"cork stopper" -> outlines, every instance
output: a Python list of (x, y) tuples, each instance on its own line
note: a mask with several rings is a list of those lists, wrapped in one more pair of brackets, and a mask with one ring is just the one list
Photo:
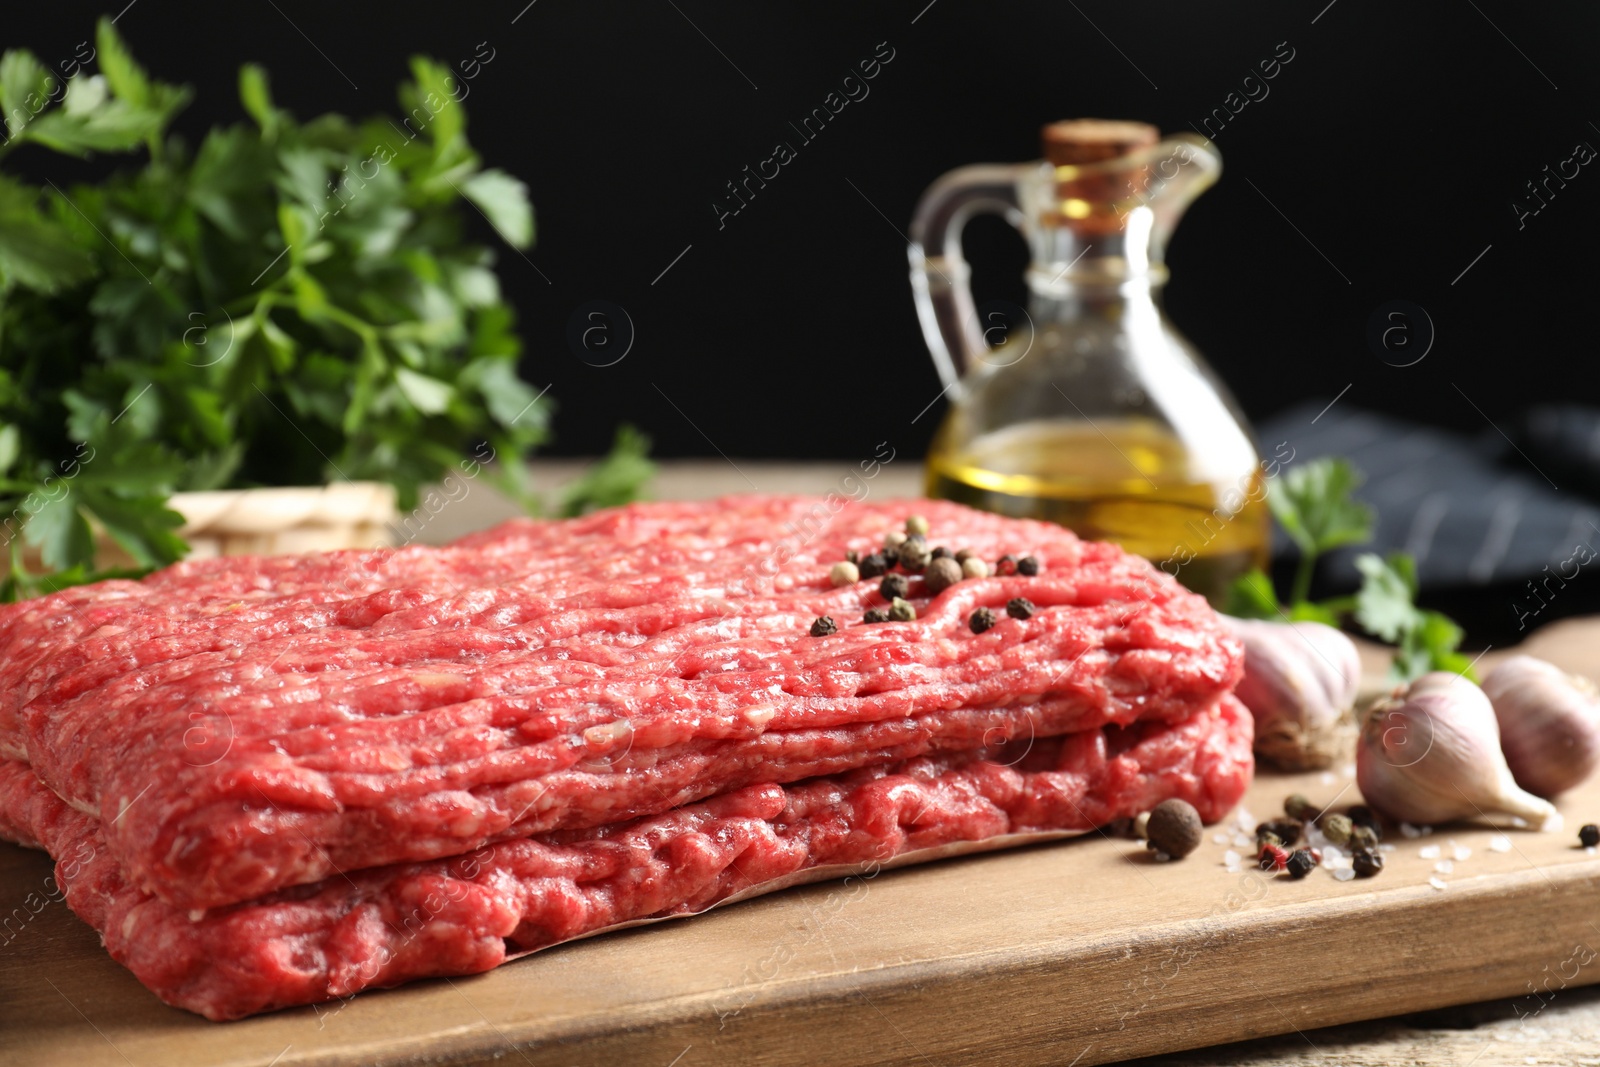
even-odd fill
[(1161, 140), (1159, 130), (1151, 124), (1130, 121), (1095, 119), (1077, 119), (1053, 122), (1042, 128), (1043, 157), (1056, 166), (1089, 164), (1119, 157), (1156, 144)]

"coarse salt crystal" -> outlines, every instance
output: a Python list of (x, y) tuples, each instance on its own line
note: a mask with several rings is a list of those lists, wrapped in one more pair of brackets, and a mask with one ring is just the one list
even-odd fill
[(1225, 833), (1218, 833), (1213, 836), (1214, 843), (1219, 844), (1227, 844), (1231, 838)]
[(1438, 859), (1441, 855), (1441, 848), (1437, 845), (1429, 845), (1421, 848), (1418, 853), (1421, 858), (1428, 859)]
[(1438, 874), (1448, 874), (1453, 872), (1454, 865), (1452, 861), (1443, 859), (1435, 864), (1434, 869)]
[(1354, 763), (1346, 763), (1339, 768), (1339, 774), (1346, 778), (1354, 778), (1356, 774), (1356, 767)]
[(1444, 880), (1436, 876), (1430, 878), (1428, 884), (1436, 890), (1442, 891), (1446, 888), (1447, 884)]
[(1233, 836), (1232, 843), (1236, 846), (1242, 848), (1250, 848), (1253, 839), (1248, 835), (1240, 833)]
[(1401, 822), (1399, 828), (1403, 836), (1409, 839), (1415, 839), (1424, 835), (1418, 827), (1405, 822)]
[(1496, 835), (1491, 839), (1488, 847), (1492, 851), (1499, 853), (1509, 852), (1512, 848), (1512, 843), (1509, 837), (1502, 835)]
[(1242, 861), (1242, 856), (1237, 852), (1230, 849), (1224, 853), (1223, 858), (1224, 865), (1231, 869), (1239, 866)]
[(1153, 854), (1155, 862), (1169, 862), (1173, 858), (1169, 855), (1159, 850), (1153, 850)]
[(1397, 847), (1395, 844), (1386, 842), (1384, 843), (1379, 843), (1378, 850), (1382, 852), (1388, 853), (1396, 851)]
[(1335, 783), (1337, 779), (1333, 772), (1329, 771), (1324, 771), (1320, 777), (1321, 783), (1325, 785), (1331, 785)]
[(1356, 876), (1353, 867), (1346, 866), (1332, 870), (1333, 877), (1341, 882), (1351, 880)]
[(1453, 856), (1456, 861), (1464, 861), (1470, 858), (1472, 854), (1472, 848), (1465, 846), (1456, 846), (1453, 852)]

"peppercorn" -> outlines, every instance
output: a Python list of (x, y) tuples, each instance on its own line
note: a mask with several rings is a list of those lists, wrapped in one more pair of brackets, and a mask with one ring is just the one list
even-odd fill
[(1290, 854), (1287, 861), (1287, 870), (1291, 878), (1298, 880), (1304, 878), (1317, 866), (1317, 862), (1309, 849), (1299, 849)]
[(913, 535), (899, 545), (897, 552), (897, 559), (901, 567), (912, 573), (920, 573), (926, 568), (931, 558), (926, 542), (920, 535)]
[(1202, 835), (1202, 823), (1197, 810), (1190, 804), (1180, 799), (1173, 798), (1160, 803), (1151, 810), (1146, 828), (1148, 846), (1175, 859), (1183, 858), (1198, 848)]
[(996, 623), (996, 618), (992, 610), (986, 607), (979, 607), (971, 613), (968, 620), (970, 629), (976, 634), (980, 634), (991, 628)]
[(1132, 829), (1132, 833), (1135, 839), (1140, 840), (1148, 841), (1148, 825), (1150, 816), (1150, 812), (1142, 812), (1133, 820)]
[(975, 558), (973, 552), (968, 548), (962, 548), (955, 553), (954, 557), (958, 563), (964, 564), (968, 559)]
[(1017, 560), (1013, 555), (1005, 554), (998, 560), (994, 569), (994, 573), (1001, 576), (1009, 576), (1015, 574), (1017, 570)]
[(905, 576), (897, 574), (887, 574), (882, 580), (879, 587), (880, 594), (886, 601), (905, 597), (909, 591), (909, 581)]
[(1026, 598), (1017, 597), (1008, 601), (1006, 607), (1007, 614), (1014, 619), (1023, 620), (1030, 618), (1036, 609), (1034, 604)]
[(1269, 820), (1258, 825), (1255, 832), (1259, 840), (1263, 834), (1270, 834), (1286, 845), (1292, 845), (1298, 842), (1303, 832), (1303, 824), (1296, 820), (1286, 818)]
[(1274, 833), (1267, 831), (1263, 831), (1258, 829), (1256, 837), (1256, 846), (1259, 851), (1269, 845), (1282, 847), (1286, 845), (1284, 841)]
[(1320, 809), (1309, 801), (1303, 794), (1296, 793), (1291, 795), (1285, 800), (1284, 809), (1287, 816), (1303, 823), (1311, 821), (1318, 813)]
[(829, 576), (831, 584), (836, 587), (852, 584), (860, 580), (860, 573), (856, 563), (848, 561), (841, 561), (832, 566)]
[(1034, 557), (1030, 555), (1023, 557), (1017, 561), (1016, 568), (1018, 573), (1030, 577), (1035, 576), (1039, 573), (1040, 567), (1038, 560)]
[(961, 565), (964, 577), (978, 579), (987, 578), (989, 574), (989, 569), (986, 562), (975, 557), (968, 557)]
[(935, 560), (943, 558), (953, 558), (953, 554), (946, 546), (938, 546), (931, 549), (930, 559)]
[(1367, 849), (1356, 849), (1352, 855), (1352, 866), (1357, 877), (1366, 878), (1372, 877), (1379, 873), (1383, 868), (1384, 863), (1382, 853)]
[(961, 567), (952, 558), (939, 558), (931, 561), (928, 565), (924, 577), (925, 586), (930, 595), (936, 595), (960, 581), (962, 577)]
[(918, 617), (914, 606), (904, 599), (898, 597), (893, 599), (889, 612), (890, 618), (895, 621), (913, 621)]
[(886, 573), (892, 564), (888, 561), (882, 553), (873, 552), (860, 559), (858, 566), (860, 576), (864, 578), (876, 578)]
[(814, 637), (821, 637), (837, 633), (837, 627), (833, 619), (827, 616), (823, 616), (815, 619), (810, 628), (810, 635)]
[(893, 553), (909, 536), (905, 533), (897, 530), (893, 530), (886, 533), (884, 540), (884, 547), (886, 552)]
[(1331, 843), (1341, 846), (1348, 844), (1353, 827), (1353, 823), (1348, 816), (1341, 814), (1330, 814), (1323, 817), (1320, 826), (1323, 833)]
[(1579, 828), (1579, 840), (1584, 848), (1593, 848), (1600, 844), (1600, 827), (1592, 823)]
[(1259, 869), (1266, 871), (1280, 871), (1286, 868), (1289, 854), (1283, 847), (1269, 843), (1261, 847), (1258, 863)]
[(1359, 824), (1354, 824), (1349, 837), (1349, 843), (1352, 848), (1365, 849), (1371, 851), (1376, 849), (1379, 842), (1378, 836), (1371, 827)]
[(1381, 841), (1382, 835), (1382, 826), (1377, 814), (1368, 806), (1364, 804), (1357, 804), (1349, 807), (1346, 812), (1354, 824), (1371, 828)]
[(929, 531), (929, 524), (926, 518), (917, 514), (908, 517), (905, 522), (905, 532), (909, 535), (926, 535)]
[(867, 610), (863, 616), (864, 623), (880, 623), (889, 621), (890, 617), (889, 610), (884, 608), (873, 608)]

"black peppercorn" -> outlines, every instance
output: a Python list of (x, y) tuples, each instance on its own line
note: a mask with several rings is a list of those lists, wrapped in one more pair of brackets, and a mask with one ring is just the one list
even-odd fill
[(810, 628), (810, 635), (814, 637), (821, 637), (837, 633), (837, 628), (833, 618), (826, 616), (816, 618)]
[(1031, 556), (1025, 556), (1018, 560), (1016, 566), (1017, 572), (1025, 576), (1036, 576), (1040, 569), (1038, 560), (1035, 557)]
[(864, 623), (880, 623), (888, 621), (890, 617), (888, 609), (880, 608), (867, 609), (863, 616)]
[(845, 560), (853, 564), (859, 564), (860, 558), (857, 551), (852, 549), (847, 551), (845, 554)]
[(1381, 841), (1382, 835), (1382, 827), (1377, 815), (1370, 807), (1364, 804), (1357, 804), (1349, 807), (1347, 813), (1352, 822), (1359, 826), (1368, 826), (1377, 836)]
[(892, 564), (882, 553), (875, 552), (862, 557), (858, 562), (858, 568), (862, 578), (877, 578), (886, 573)]
[(1583, 826), (1579, 832), (1580, 843), (1586, 848), (1592, 848), (1600, 845), (1600, 827), (1592, 823)]
[(969, 558), (973, 558), (974, 554), (971, 549), (963, 548), (955, 553), (954, 557), (958, 563), (965, 563)]
[(1014, 619), (1023, 620), (1030, 618), (1036, 609), (1034, 604), (1026, 598), (1017, 597), (1008, 601), (1006, 609), (1007, 614)]
[(919, 535), (913, 535), (900, 545), (897, 551), (897, 559), (900, 566), (910, 573), (919, 573), (925, 570), (931, 559), (931, 554), (924, 539)]
[(952, 557), (953, 553), (946, 547), (942, 546), (938, 546), (932, 549), (930, 556), (930, 560)]
[(1307, 876), (1317, 865), (1317, 861), (1308, 849), (1300, 849), (1290, 854), (1287, 863), (1287, 870), (1291, 878), (1298, 880)]
[(1380, 852), (1367, 849), (1356, 849), (1352, 855), (1352, 864), (1356, 877), (1367, 878), (1373, 877), (1383, 869), (1383, 858)]
[(883, 579), (879, 587), (880, 595), (887, 601), (906, 597), (909, 591), (909, 581), (904, 575), (896, 574), (888, 574)]
[(969, 626), (974, 634), (980, 634), (991, 628), (996, 623), (996, 617), (993, 611), (986, 607), (979, 607), (969, 615)]

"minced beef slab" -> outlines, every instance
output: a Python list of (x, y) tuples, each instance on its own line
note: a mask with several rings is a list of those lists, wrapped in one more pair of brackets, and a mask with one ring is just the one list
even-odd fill
[[(341, 871), (462, 854), (490, 842), (554, 830), (604, 826), (727, 791), (976, 747), (987, 737), (1044, 736), (1148, 719), (1175, 721), (1216, 705), (1240, 676), (1241, 649), (1205, 603), (1144, 561), (1049, 524), (1008, 519), (941, 502), (754, 497), (700, 503), (637, 505), (564, 522), (516, 521), (448, 547), (201, 561), (173, 566), (141, 582), (111, 581), (0, 609), (0, 752), (25, 761), (64, 801), (102, 821), (105, 844), (134, 884), (183, 909), (231, 904)], [(1041, 574), (962, 581), (933, 598), (911, 577), (916, 622), (863, 624), (862, 610), (883, 604), (876, 579), (833, 589), (827, 570), (848, 551), (870, 552), (914, 510), (930, 519), (930, 542), (995, 560), (1007, 553), (1037, 556)], [(1000, 621), (980, 636), (966, 622), (975, 607), (992, 607)], [(1029, 620), (1005, 618), (1003, 604), (1023, 595), (1038, 607)], [(839, 633), (813, 639), (808, 626), (820, 614), (835, 618)]]
[(614, 827), (558, 832), (494, 844), (457, 858), (364, 870), (192, 916), (129, 883), (95, 819), (64, 804), (21, 762), (0, 760), (0, 834), (50, 850), (69, 906), (100, 932), (109, 951), (164, 1001), (217, 1020), (330, 999), (423, 977), (482, 972), (511, 957), (630, 922), (692, 914), (728, 900), (854, 869), (927, 858), (955, 849), (1014, 843), (1006, 835), (1083, 831), (1177, 796), (1192, 802), (1207, 821), (1218, 819), (1241, 798), (1252, 772), (1250, 715), (1232, 697), (1177, 724), (1155, 722), (1085, 731), (1035, 742), (1009, 767), (990, 750), (915, 760), (787, 785), (760, 784)]

